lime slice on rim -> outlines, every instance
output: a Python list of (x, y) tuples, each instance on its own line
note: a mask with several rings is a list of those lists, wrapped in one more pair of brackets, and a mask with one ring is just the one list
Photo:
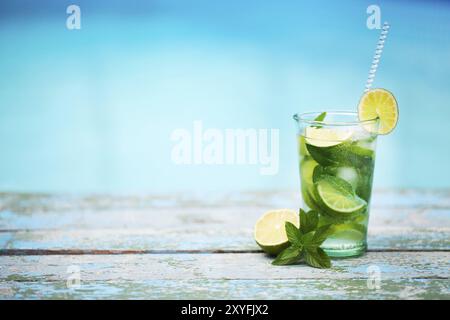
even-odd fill
[(271, 210), (265, 213), (256, 223), (254, 230), (254, 237), (256, 242), (261, 248), (265, 252), (272, 255), (277, 255), (290, 245), (285, 230), (285, 222), (288, 221), (299, 227), (299, 215), (294, 210), (288, 209), (279, 209), (277, 210)]
[(358, 107), (358, 114), (360, 121), (365, 121), (379, 118), (379, 125), (377, 129), (369, 123), (362, 126), (368, 131), (383, 135), (390, 133), (395, 128), (397, 124), (399, 112), (397, 102), (392, 93), (384, 89), (374, 89), (365, 93), (361, 98)]
[(337, 215), (350, 215), (359, 212), (366, 207), (367, 203), (355, 194), (350, 184), (344, 180), (337, 177), (326, 175), (324, 175), (319, 181), (315, 183), (316, 187), (316, 193), (322, 204), (326, 208), (328, 212)]
[(327, 128), (307, 127), (305, 130), (305, 134), (306, 142), (311, 145), (319, 147), (329, 147), (337, 145), (347, 140), (352, 136), (353, 132), (349, 130), (339, 130), (335, 129)]

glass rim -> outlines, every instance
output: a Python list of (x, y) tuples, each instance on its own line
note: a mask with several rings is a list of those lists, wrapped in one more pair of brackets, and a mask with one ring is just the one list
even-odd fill
[[(332, 110), (328, 111), (319, 112), (317, 111), (301, 113), (297, 113), (293, 115), (293, 119), (297, 121), (313, 125), (338, 126), (347, 126), (364, 125), (374, 123), (379, 121), (379, 117), (371, 119), (365, 120), (360, 120), (359, 117), (358, 112), (352, 111), (347, 111)], [(352, 121), (318, 121), (311, 119), (305, 118), (308, 116), (319, 115), (324, 112), (328, 114), (343, 115), (349, 115), (353, 116), (358, 120)]]

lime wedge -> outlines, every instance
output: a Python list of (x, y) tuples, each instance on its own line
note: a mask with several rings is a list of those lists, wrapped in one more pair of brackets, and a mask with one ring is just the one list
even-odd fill
[(345, 216), (357, 213), (365, 209), (367, 203), (355, 194), (353, 190), (352, 185), (344, 180), (334, 176), (324, 175), (315, 183), (317, 196), (321, 203), (327, 211), (329, 213), (335, 215), (345, 215)]
[(288, 221), (299, 227), (299, 215), (294, 210), (288, 209), (279, 209), (277, 210), (271, 210), (265, 213), (256, 223), (254, 230), (254, 237), (256, 242), (261, 248), (265, 252), (272, 255), (277, 255), (290, 245), (285, 230), (285, 222)]
[(319, 147), (329, 147), (337, 145), (347, 140), (352, 136), (353, 132), (349, 130), (341, 130), (328, 128), (306, 127), (305, 134), (306, 142), (311, 145)]
[(362, 126), (368, 131), (383, 135), (390, 133), (395, 128), (397, 124), (399, 114), (397, 102), (392, 93), (384, 89), (374, 89), (367, 92), (361, 97), (358, 108), (358, 113), (360, 121), (365, 121), (379, 118), (379, 124), (378, 128), (369, 123)]

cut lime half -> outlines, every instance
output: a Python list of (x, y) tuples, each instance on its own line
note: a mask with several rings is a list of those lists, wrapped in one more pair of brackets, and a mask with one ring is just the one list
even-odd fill
[(290, 245), (285, 231), (285, 223), (288, 221), (299, 227), (299, 216), (296, 211), (289, 209), (279, 209), (277, 210), (271, 210), (265, 213), (256, 223), (254, 230), (254, 236), (255, 240), (262, 250), (271, 255), (277, 255)]

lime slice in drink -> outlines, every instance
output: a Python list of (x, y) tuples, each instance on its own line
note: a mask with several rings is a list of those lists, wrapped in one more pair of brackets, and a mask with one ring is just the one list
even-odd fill
[(300, 168), (300, 172), (302, 179), (301, 181), (309, 186), (313, 184), (313, 176), (314, 170), (318, 164), (318, 163), (311, 158), (305, 158), (301, 163)]
[(313, 174), (314, 170), (319, 164), (311, 158), (306, 158), (301, 162), (300, 169), (301, 181), (301, 185), (302, 197), (305, 204), (311, 209), (317, 210), (319, 208), (316, 204), (316, 200), (314, 196), (314, 191)]
[(298, 139), (298, 148), (300, 156), (308, 156), (309, 154), (309, 153), (306, 147), (305, 137), (301, 135), (300, 135)]
[(341, 130), (328, 128), (306, 127), (305, 134), (306, 142), (311, 145), (318, 147), (329, 147), (337, 145), (347, 140), (352, 136), (353, 132), (349, 130)]
[(366, 207), (367, 203), (355, 194), (351, 185), (344, 180), (334, 176), (324, 175), (315, 183), (317, 196), (323, 206), (327, 212), (335, 216), (345, 215), (345, 216), (357, 213), (361, 211)]
[(265, 252), (272, 255), (277, 255), (290, 245), (285, 231), (285, 222), (289, 221), (299, 228), (299, 214), (293, 210), (287, 209), (279, 209), (277, 210), (272, 210), (265, 213), (257, 222), (254, 229), (254, 237), (256, 242), (261, 248)]
[(302, 194), (302, 198), (305, 205), (306, 204), (309, 209), (313, 210), (320, 211), (320, 208), (316, 199), (315, 198), (314, 193), (314, 189), (309, 189), (306, 187), (302, 186), (301, 190)]
[(365, 121), (379, 118), (379, 123), (378, 128), (369, 123), (362, 125), (368, 131), (383, 135), (390, 133), (396, 126), (399, 114), (397, 102), (392, 93), (384, 89), (374, 89), (367, 92), (361, 97), (358, 108), (358, 113), (360, 121)]

